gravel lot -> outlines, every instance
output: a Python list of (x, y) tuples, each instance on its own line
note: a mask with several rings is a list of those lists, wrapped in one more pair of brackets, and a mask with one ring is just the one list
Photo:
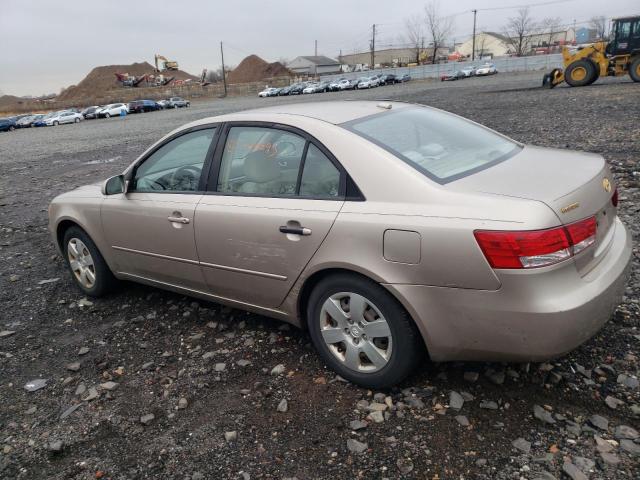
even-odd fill
[[(468, 79), (457, 83), (417, 82), (365, 91), (288, 98), (237, 98), (193, 103), (192, 108), (0, 134), (0, 402), (0, 478), (113, 479), (332, 478), (508, 479), (640, 479), (640, 389), (637, 382), (640, 365), (640, 282), (638, 249), (634, 250), (634, 267), (624, 302), (599, 335), (566, 357), (547, 364), (426, 363), (401, 388), (376, 393), (347, 384), (325, 369), (312, 349), (306, 334), (277, 321), (133, 284), (124, 284), (120, 292), (103, 299), (87, 301), (76, 290), (46, 231), (47, 204), (56, 194), (119, 172), (158, 137), (184, 123), (207, 116), (282, 102), (317, 101), (340, 98), (389, 98), (430, 104), (471, 118), (523, 142), (602, 153), (610, 161), (620, 188), (620, 214), (638, 242), (640, 231), (640, 86), (627, 80), (605, 79), (588, 88), (539, 89), (541, 73)], [(24, 386), (34, 379), (47, 379), (46, 386), (30, 393)]]

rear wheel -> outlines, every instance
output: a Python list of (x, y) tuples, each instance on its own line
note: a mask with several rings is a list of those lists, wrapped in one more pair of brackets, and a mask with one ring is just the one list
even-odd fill
[(63, 246), (65, 259), (70, 270), (72, 278), (76, 284), (85, 294), (96, 297), (103, 296), (114, 288), (117, 282), (98, 249), (92, 240), (83, 230), (78, 227), (71, 227), (65, 233), (63, 241)]
[(640, 56), (637, 57), (631, 61), (629, 68), (629, 74), (633, 81), (636, 82), (640, 82)]
[(575, 87), (588, 85), (594, 82), (597, 76), (595, 65), (589, 60), (581, 59), (583, 60), (578, 60), (570, 64), (567, 68), (565, 74), (565, 81), (570, 85)]
[(58, 121), (54, 121), (53, 124), (53, 126), (58, 126), (59, 124), (59, 122)]
[(12, 125), (11, 124), (8, 128), (8, 132), (9, 131), (11, 132), (15, 130), (15, 127)]
[(105, 112), (105, 118), (110, 118), (111, 115), (107, 112), (106, 114)]
[(79, 123), (80, 121), (80, 119), (79, 118), (75, 118), (74, 123)]
[(407, 377), (422, 358), (423, 348), (421, 337), (415, 325), (407, 313), (383, 287), (365, 278), (348, 274), (341, 274), (325, 278), (316, 285), (309, 298), (306, 314), (310, 334), (313, 344), (325, 362), (338, 374), (356, 384), (370, 388), (384, 388), (397, 384)]

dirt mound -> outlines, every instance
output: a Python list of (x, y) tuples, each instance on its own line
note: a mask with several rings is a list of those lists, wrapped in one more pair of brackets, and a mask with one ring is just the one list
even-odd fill
[[(121, 88), (121, 84), (117, 80), (115, 73), (126, 73), (133, 76), (138, 76), (146, 74), (155, 74), (155, 69), (150, 63), (146, 62), (123, 65), (112, 65), (95, 67), (79, 84), (66, 88), (58, 97), (59, 101), (67, 101), (89, 97), (93, 96), (112, 89)], [(176, 80), (197, 80), (197, 77), (181, 70), (163, 72), (164, 77), (175, 77)]]
[(228, 83), (244, 83), (260, 81), (269, 78), (284, 76), (291, 76), (292, 72), (278, 62), (269, 63), (256, 55), (250, 55), (241, 61), (239, 65), (232, 71), (228, 75)]

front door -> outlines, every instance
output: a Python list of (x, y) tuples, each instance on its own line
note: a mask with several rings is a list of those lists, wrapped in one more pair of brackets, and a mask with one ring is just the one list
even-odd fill
[(202, 173), (210, 157), (215, 129), (210, 127), (187, 131), (170, 139), (155, 150), (135, 168), (127, 193), (108, 196), (102, 204), (101, 213), (103, 227), (119, 272), (135, 278), (141, 278), (197, 290), (206, 288), (199, 264), (194, 237), (195, 208), (202, 197), (203, 182)]
[(212, 183), (214, 192), (203, 197), (196, 209), (196, 243), (204, 276), (211, 293), (217, 296), (272, 309), (279, 306), (306, 265), (324, 240), (344, 202), (344, 174), (328, 152), (291, 130), (258, 126), (231, 125), (228, 130), (217, 174)]

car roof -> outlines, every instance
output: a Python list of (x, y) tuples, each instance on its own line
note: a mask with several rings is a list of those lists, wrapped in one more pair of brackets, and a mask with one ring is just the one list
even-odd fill
[(257, 114), (278, 114), (300, 116), (311, 118), (334, 124), (339, 124), (372, 115), (388, 111), (388, 104), (394, 110), (413, 107), (408, 103), (383, 101), (385, 107), (378, 106), (382, 101), (357, 101), (344, 100), (342, 101), (333, 101), (311, 102), (279, 105), (248, 110), (218, 117), (213, 117), (196, 122), (203, 124), (214, 121), (237, 119), (241, 120), (245, 117)]

